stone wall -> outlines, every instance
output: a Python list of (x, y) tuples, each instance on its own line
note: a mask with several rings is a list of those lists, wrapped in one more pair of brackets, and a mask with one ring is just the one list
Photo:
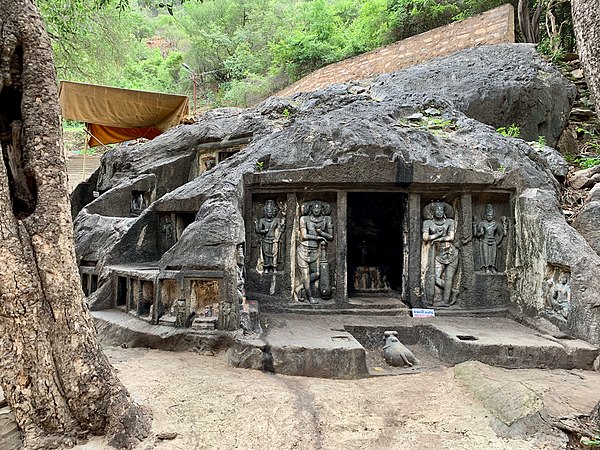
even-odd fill
[(436, 57), (448, 55), (462, 49), (476, 46), (515, 42), (514, 23), (514, 9), (509, 3), (476, 16), (435, 29), (345, 60), (326, 66), (310, 74), (276, 94), (280, 96), (287, 96), (300, 92), (311, 92), (334, 83), (363, 79), (382, 74), (391, 72), (429, 60)]

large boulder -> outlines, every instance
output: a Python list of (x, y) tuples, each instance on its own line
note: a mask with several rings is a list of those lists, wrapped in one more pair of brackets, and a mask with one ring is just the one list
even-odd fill
[[(544, 312), (546, 298), (544, 288), (549, 270), (559, 267), (572, 273), (572, 314), (562, 327), (578, 337), (600, 343), (595, 302), (599, 292), (591, 281), (600, 277), (600, 259), (578, 234), (566, 224), (557, 200), (559, 184), (553, 173), (559, 174), (563, 161), (552, 151), (542, 151), (522, 140), (505, 137), (495, 132), (495, 127), (518, 124), (524, 137), (534, 141), (541, 134), (552, 144), (561, 132), (574, 88), (552, 67), (539, 58), (530, 45), (503, 45), (472, 49), (370, 81), (333, 85), (319, 91), (281, 99), (272, 98), (249, 110), (216, 110), (202, 116), (197, 124), (178, 127), (146, 144), (109, 154), (104, 158), (99, 181), (107, 191), (80, 211), (75, 222), (78, 255), (96, 254), (96, 266), (101, 275), (99, 292), (91, 300), (104, 304), (113, 293), (105, 266), (133, 262), (152, 262), (159, 270), (184, 269), (221, 270), (225, 274), (224, 295), (236, 298), (237, 247), (246, 240), (245, 210), (249, 202), (247, 186), (276, 186), (280, 189), (310, 189), (326, 186), (362, 189), (366, 186), (448, 186), (459, 193), (472, 186), (489, 191), (513, 192), (512, 214), (516, 222), (508, 248), (508, 277), (512, 301), (524, 312), (534, 314)], [(194, 162), (203, 145), (251, 137), (250, 142), (243, 150), (195, 178), (182, 161)], [(163, 253), (157, 243), (158, 215), (170, 211), (188, 211), (195, 217), (173, 246)], [(135, 189), (134, 184), (153, 178), (155, 197), (139, 217), (127, 218), (125, 223), (109, 210), (113, 201), (116, 212)], [(463, 219), (463, 246), (469, 248), (472, 215)], [(122, 231), (106, 237), (117, 221)], [(176, 171), (170, 165), (182, 163)]]
[(520, 128), (520, 137), (528, 141), (537, 141), (542, 135), (548, 145), (554, 147), (566, 125), (576, 92), (576, 87), (550, 65), (538, 56), (533, 44), (507, 44), (503, 45), (476, 47), (458, 52), (450, 56), (441, 58), (378, 78), (378, 82), (386, 85), (393, 84), (409, 93), (426, 93), (440, 99), (446, 99), (456, 108), (470, 117), (497, 128), (515, 125)]
[(600, 182), (592, 188), (588, 194), (584, 206), (573, 222), (573, 227), (579, 232), (599, 256), (600, 254)]

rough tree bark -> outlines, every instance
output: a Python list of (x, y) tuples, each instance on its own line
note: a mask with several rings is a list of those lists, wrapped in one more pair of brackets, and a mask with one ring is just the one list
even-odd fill
[(65, 164), (59, 118), (56, 80), (50, 44), (33, 0), (0, 0), (0, 141), (2, 149), (0, 174), (0, 384), (21, 428), (25, 449), (62, 448), (73, 445), (89, 433), (106, 434), (110, 444), (121, 449), (133, 446), (148, 434), (151, 420), (151, 411), (134, 403), (102, 351), (81, 288), (75, 260)]
[(545, 2), (541, 0), (537, 2), (536, 6), (532, 15), (530, 14), (529, 5), (529, 0), (519, 0), (517, 10), (517, 14), (519, 26), (523, 35), (523, 38), (526, 43), (537, 43), (539, 40), (539, 24), (543, 7)]
[(600, 4), (599, 0), (573, 0), (571, 3), (572, 16), (579, 56), (585, 73), (587, 83), (589, 87), (595, 103), (597, 116), (600, 121), (600, 22), (597, 17), (598, 11)]

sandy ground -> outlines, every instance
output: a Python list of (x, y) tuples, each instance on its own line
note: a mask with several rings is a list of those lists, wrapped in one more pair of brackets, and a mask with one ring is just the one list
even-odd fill
[[(542, 442), (531, 440), (509, 440), (498, 437), (489, 426), (490, 414), (454, 377), (451, 368), (407, 375), (388, 376), (348, 381), (267, 374), (258, 371), (232, 368), (221, 358), (188, 353), (175, 353), (139, 348), (107, 348), (106, 352), (136, 401), (149, 405), (154, 412), (152, 435), (138, 446), (137, 450), (248, 449), (405, 449), (426, 450), (495, 449), (518, 450), (551, 448)], [(87, 444), (76, 447), (80, 450), (109, 449), (101, 437), (93, 437)], [(177, 438), (161, 442), (156, 435), (163, 432), (177, 432)]]

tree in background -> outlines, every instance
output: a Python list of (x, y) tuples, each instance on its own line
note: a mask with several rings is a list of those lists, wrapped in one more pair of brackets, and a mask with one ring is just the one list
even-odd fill
[(571, 2), (572, 16), (579, 55), (586, 77), (586, 81), (589, 87), (595, 103), (597, 116), (600, 120), (600, 22), (596, 15), (598, 12), (598, 0), (578, 0)]
[(3, 159), (0, 163), (0, 292), (0, 384), (22, 433), (25, 449), (60, 448), (71, 446), (88, 434), (106, 434), (110, 444), (119, 448), (131, 448), (149, 433), (152, 413), (132, 401), (100, 347), (93, 322), (85, 303), (75, 259), (65, 163), (62, 147), (55, 74), (51, 47), (33, 0), (0, 0), (0, 141)]
[[(485, 11), (504, 4), (504, 0), (303, 0), (37, 0), (43, 15), (48, 22), (60, 75), (66, 79), (130, 88), (178, 93), (192, 95), (191, 75), (198, 81), (199, 101), (205, 108), (222, 105), (248, 106), (276, 92), (292, 82), (323, 66)], [(574, 50), (569, 0), (510, 0), (517, 12), (519, 41), (538, 43), (538, 49), (557, 62), (564, 53)], [(191, 68), (191, 73), (182, 69), (182, 62)]]

